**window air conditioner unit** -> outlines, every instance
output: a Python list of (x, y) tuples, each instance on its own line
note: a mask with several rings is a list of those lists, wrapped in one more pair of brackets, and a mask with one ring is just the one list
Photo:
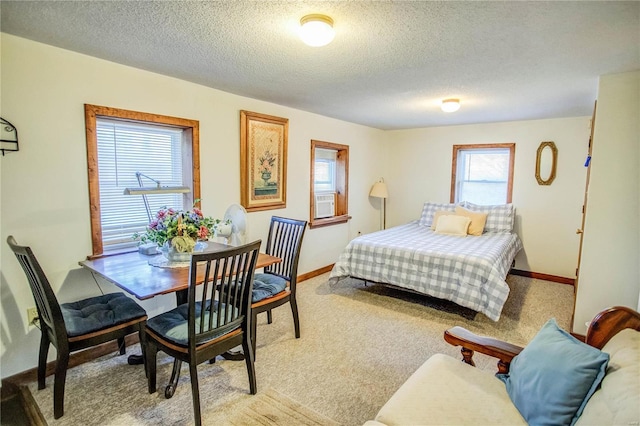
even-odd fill
[(315, 218), (322, 218), (331, 217), (335, 215), (335, 193), (329, 194), (319, 194), (315, 195)]

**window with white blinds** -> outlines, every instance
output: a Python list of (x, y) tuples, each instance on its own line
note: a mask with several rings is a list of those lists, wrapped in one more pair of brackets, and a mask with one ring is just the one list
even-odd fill
[[(183, 182), (183, 154), (182, 150), (183, 130), (175, 127), (125, 121), (98, 117), (96, 121), (99, 191), (103, 248), (105, 252), (135, 247), (137, 243), (131, 237), (136, 232), (143, 232), (150, 221), (145, 207), (143, 197), (147, 197), (152, 217), (162, 206), (184, 209), (184, 194), (123, 195), (125, 188), (136, 188), (141, 186), (135, 172), (139, 172), (161, 182), (162, 186), (191, 186), (189, 182)], [(158, 185), (153, 181), (141, 175), (142, 186), (149, 187)]]
[(452, 190), (453, 190), (451, 202), (469, 201), (475, 204), (486, 205), (502, 204), (511, 202), (515, 144), (491, 144), (485, 145), (479, 144), (477, 145), (454, 145), (453, 150)]

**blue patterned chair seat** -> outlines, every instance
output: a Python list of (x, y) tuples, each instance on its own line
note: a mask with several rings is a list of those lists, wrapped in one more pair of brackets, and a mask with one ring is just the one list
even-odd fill
[[(167, 312), (152, 318), (147, 321), (147, 327), (158, 334), (158, 335), (179, 345), (188, 346), (188, 303), (185, 303)], [(238, 324), (225, 329), (221, 329), (211, 335), (208, 340), (212, 340), (238, 328)], [(196, 302), (195, 306), (196, 318), (195, 324), (196, 330), (199, 330), (200, 324), (200, 315), (202, 308), (202, 302)], [(218, 328), (217, 314), (213, 321), (211, 329)], [(209, 321), (209, 312), (205, 312), (204, 321), (207, 326)], [(214, 311), (218, 312), (217, 306)]]
[(83, 335), (118, 325), (146, 315), (146, 311), (133, 300), (122, 293), (120, 292), (107, 294), (70, 303), (59, 304), (61, 309), (68, 336), (71, 337)]
[(261, 300), (272, 297), (285, 290), (287, 282), (286, 280), (278, 276), (271, 274), (260, 273), (254, 275), (252, 298), (252, 303), (255, 303)]

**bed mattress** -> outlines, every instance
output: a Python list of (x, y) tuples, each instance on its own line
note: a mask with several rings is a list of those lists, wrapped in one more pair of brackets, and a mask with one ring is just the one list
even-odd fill
[(333, 283), (345, 277), (352, 277), (374, 282), (390, 284), (435, 297), (452, 301), (460, 305), (482, 313), (497, 322), (509, 293), (509, 288), (505, 279), (516, 255), (523, 245), (515, 233), (486, 233), (480, 236), (461, 237), (437, 234), (429, 228), (415, 222), (357, 237), (348, 244), (332, 269), (330, 279)]

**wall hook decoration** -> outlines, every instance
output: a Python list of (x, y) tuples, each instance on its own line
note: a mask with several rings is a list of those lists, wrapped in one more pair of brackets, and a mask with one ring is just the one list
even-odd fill
[(1, 117), (0, 118), (0, 150), (3, 156), (5, 155), (5, 151), (13, 152), (19, 150), (18, 139), (18, 133), (16, 127), (8, 121)]

